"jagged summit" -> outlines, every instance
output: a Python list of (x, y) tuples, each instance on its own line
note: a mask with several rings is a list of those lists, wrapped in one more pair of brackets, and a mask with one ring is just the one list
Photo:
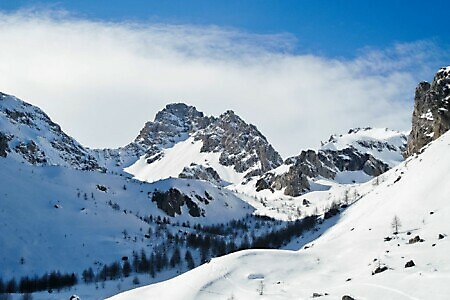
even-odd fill
[(415, 91), (414, 108), (412, 119), (412, 129), (408, 139), (407, 156), (409, 156), (420, 151), (420, 149), (431, 141), (436, 139), (450, 129), (450, 110), (450, 67), (444, 67), (437, 72), (431, 84), (427, 82), (423, 82), (419, 83)]
[(272, 169), (282, 164), (282, 158), (268, 142), (266, 138), (262, 134), (254, 125), (248, 124), (232, 111), (228, 110), (206, 128), (195, 134), (195, 139), (203, 141), (202, 152), (221, 152), (219, 160), (222, 165), (227, 166), (233, 166), (237, 172), (245, 172), (252, 169), (252, 172), (248, 173), (247, 176), (255, 176)]
[(217, 182), (236, 183), (253, 176), (260, 175), (282, 164), (281, 157), (254, 125), (248, 124), (234, 112), (229, 109), (218, 117), (206, 116), (194, 107), (181, 103), (167, 105), (162, 111), (158, 112), (153, 122), (147, 122), (134, 142), (128, 146), (128, 149), (140, 149), (140, 159), (134, 164), (126, 168), (127, 171), (141, 180), (153, 181), (170, 177), (193, 176), (197, 179), (214, 178), (210, 175), (218, 172), (219, 178), (215, 178), (211, 181)]
[(203, 128), (209, 124), (213, 118), (205, 117), (203, 113), (198, 111), (194, 106), (190, 106), (183, 103), (172, 103), (174, 104), (169, 104), (162, 110), (157, 113), (154, 120), (146, 123), (133, 143), (138, 145), (147, 155), (149, 157), (156, 154), (159, 151), (164, 148), (169, 148), (178, 142), (187, 139), (189, 134)]

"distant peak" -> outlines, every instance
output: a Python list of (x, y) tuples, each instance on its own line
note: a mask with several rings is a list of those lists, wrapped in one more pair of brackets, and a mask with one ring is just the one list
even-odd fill
[(204, 117), (203, 113), (198, 111), (196, 107), (188, 105), (184, 103), (171, 103), (166, 105), (164, 109), (160, 111), (156, 114), (155, 121), (160, 121), (166, 119), (167, 114), (169, 114), (175, 116), (179, 118), (193, 118)]
[(232, 123), (245, 123), (242, 118), (241, 118), (232, 110), (227, 110), (227, 111), (222, 114), (221, 114), (219, 118), (225, 121)]

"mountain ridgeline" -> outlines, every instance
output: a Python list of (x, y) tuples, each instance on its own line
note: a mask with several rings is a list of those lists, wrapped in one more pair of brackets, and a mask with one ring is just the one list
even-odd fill
[[(450, 67), (439, 69), (432, 83), (421, 82), (416, 90), (412, 129), (408, 139), (403, 133), (384, 129), (356, 128), (343, 135), (334, 135), (318, 149), (302, 150), (299, 155), (284, 160), (258, 129), (253, 124), (248, 124), (232, 111), (227, 111), (218, 117), (206, 116), (194, 107), (181, 103), (169, 104), (157, 113), (153, 121), (147, 122), (134, 140), (126, 146), (116, 149), (91, 149), (84, 147), (61, 130), (43, 111), (12, 96), (0, 94), (1, 129), (0, 134), (0, 156), (13, 158), (34, 165), (59, 165), (77, 169), (125, 174), (124, 170), (142, 180), (151, 182), (172, 177), (205, 180), (217, 186), (245, 184), (252, 184), (256, 192), (266, 190), (283, 191), (284, 195), (296, 197), (314, 189), (314, 182), (321, 178), (340, 182), (344, 174), (352, 182), (359, 182), (381, 174), (403, 160), (402, 155), (408, 156), (418, 151), (430, 141), (438, 137), (450, 128), (449, 100), (450, 96)], [(182, 151), (191, 155), (173, 167), (174, 172), (166, 172), (159, 178), (141, 175), (157, 172), (163, 165), (174, 164), (173, 150), (183, 145)]]
[[(140, 159), (146, 162), (140, 168), (140, 172), (156, 164), (167, 165), (171, 163), (170, 150), (183, 143), (187, 146), (200, 143), (200, 149), (178, 165), (178, 172), (169, 175), (165, 178), (174, 177), (205, 180), (217, 185), (240, 184), (253, 184), (256, 190), (284, 190), (285, 195), (296, 197), (311, 190), (311, 182), (319, 177), (334, 180), (339, 172), (360, 171), (369, 176), (376, 176), (388, 170), (393, 164), (401, 161), (401, 154), (405, 149), (406, 138), (402, 133), (384, 129), (366, 129), (351, 129), (347, 135), (335, 135), (318, 150), (304, 150), (297, 156), (284, 160), (254, 125), (248, 124), (232, 111), (227, 111), (218, 117), (206, 116), (194, 107), (182, 103), (170, 104), (156, 114), (154, 121), (147, 122), (134, 141), (124, 147), (117, 149), (88, 149), (66, 134), (41, 110), (14, 97), (1, 94), (2, 129), (0, 133), (0, 155), (4, 157), (8, 156), (33, 165), (59, 165), (82, 170), (123, 173), (124, 168), (132, 166)], [(196, 161), (194, 155), (214, 155), (213, 162)], [(232, 176), (221, 178), (221, 174), (232, 172)], [(144, 179), (151, 182), (155, 180)]]

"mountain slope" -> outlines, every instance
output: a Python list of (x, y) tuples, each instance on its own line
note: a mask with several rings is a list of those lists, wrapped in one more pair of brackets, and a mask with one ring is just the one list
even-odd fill
[(205, 117), (193, 107), (182, 104), (171, 104), (157, 114), (154, 122), (148, 122), (134, 143), (135, 147), (146, 149), (145, 154), (141, 155), (137, 162), (128, 167), (124, 170), (140, 180), (150, 182), (171, 177), (179, 177), (185, 168), (187, 173), (194, 163), (198, 173), (201, 169), (212, 168), (219, 177), (213, 180), (221, 185), (226, 185), (230, 183), (240, 183), (243, 179), (262, 174), (282, 164), (281, 157), (268, 142), (266, 138), (259, 132), (255, 126), (246, 123), (232, 111), (228, 111), (218, 117)]
[(103, 170), (92, 155), (89, 150), (80, 145), (77, 141), (70, 137), (61, 130), (60, 126), (54, 123), (43, 111), (38, 108), (20, 100), (13, 96), (0, 93), (0, 157), (8, 157), (15, 160), (38, 166), (45, 165), (57, 165), (69, 167), (82, 170)]
[[(241, 299), (304, 299), (313, 297), (314, 293), (322, 295), (321, 299), (340, 299), (345, 295), (350, 295), (356, 299), (446, 299), (450, 293), (450, 288), (447, 284), (450, 273), (450, 264), (447, 254), (450, 250), (450, 223), (448, 219), (450, 208), (448, 197), (450, 186), (446, 184), (450, 179), (448, 171), (450, 160), (448, 154), (450, 142), (450, 133), (446, 133), (431, 144), (422, 154), (410, 158), (398, 167), (386, 173), (383, 182), (379, 182), (372, 190), (340, 215), (324, 223), (322, 236), (300, 251), (278, 251), (274, 250), (244, 251), (213, 260), (209, 263), (171, 280), (118, 295), (110, 299), (147, 299), (155, 297), (159, 299)], [(398, 234), (394, 234), (392, 223), (396, 215), (401, 224)], [(374, 271), (385, 266), (387, 270), (373, 275)], [(405, 267), (409, 261), (413, 261), (415, 266)], [(370, 182), (367, 186), (375, 186)]]
[(325, 190), (336, 184), (352, 184), (365, 182), (385, 172), (402, 161), (406, 145), (406, 137), (402, 132), (379, 128), (368, 128), (362, 129), (358, 128), (350, 130), (346, 135), (332, 135), (327, 142), (323, 142), (320, 150), (304, 150), (297, 156), (286, 159), (283, 165), (278, 168), (267, 172), (259, 178), (255, 177), (247, 184), (255, 188), (253, 190), (247, 187), (235, 186), (237, 190), (255, 196), (271, 198), (288, 196), (288, 198), (297, 197), (312, 191)]

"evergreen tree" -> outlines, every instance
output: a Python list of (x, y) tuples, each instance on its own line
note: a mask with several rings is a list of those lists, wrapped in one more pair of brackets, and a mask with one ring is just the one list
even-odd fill
[(5, 285), (1, 277), (0, 278), (0, 294), (3, 294), (5, 291)]
[(120, 266), (118, 262), (113, 262), (109, 267), (109, 276), (111, 280), (117, 279), (121, 274), (120, 272), (121, 270)]
[(93, 268), (89, 268), (89, 269), (83, 271), (82, 276), (82, 278), (85, 283), (89, 283), (93, 282), (94, 278), (94, 273), (92, 269)]
[(187, 264), (188, 269), (192, 269), (195, 268), (195, 263), (192, 256), (191, 252), (188, 249), (185, 254), (186, 266)]
[(146, 255), (144, 250), (142, 248), (141, 255), (139, 265), (139, 270), (138, 272), (144, 273), (148, 272), (149, 268), (149, 262)]
[(180, 250), (177, 248), (176, 247), (171, 257), (170, 262), (170, 266), (173, 268), (181, 263), (181, 257)]
[(122, 272), (124, 276), (125, 277), (129, 277), (130, 274), (132, 270), (131, 271), (131, 266), (129, 262), (127, 261), (125, 261), (123, 265)]
[(17, 283), (15, 279), (14, 278), (10, 280), (9, 280), (6, 285), (6, 293), (11, 293), (9, 294), (16, 293), (18, 290)]

